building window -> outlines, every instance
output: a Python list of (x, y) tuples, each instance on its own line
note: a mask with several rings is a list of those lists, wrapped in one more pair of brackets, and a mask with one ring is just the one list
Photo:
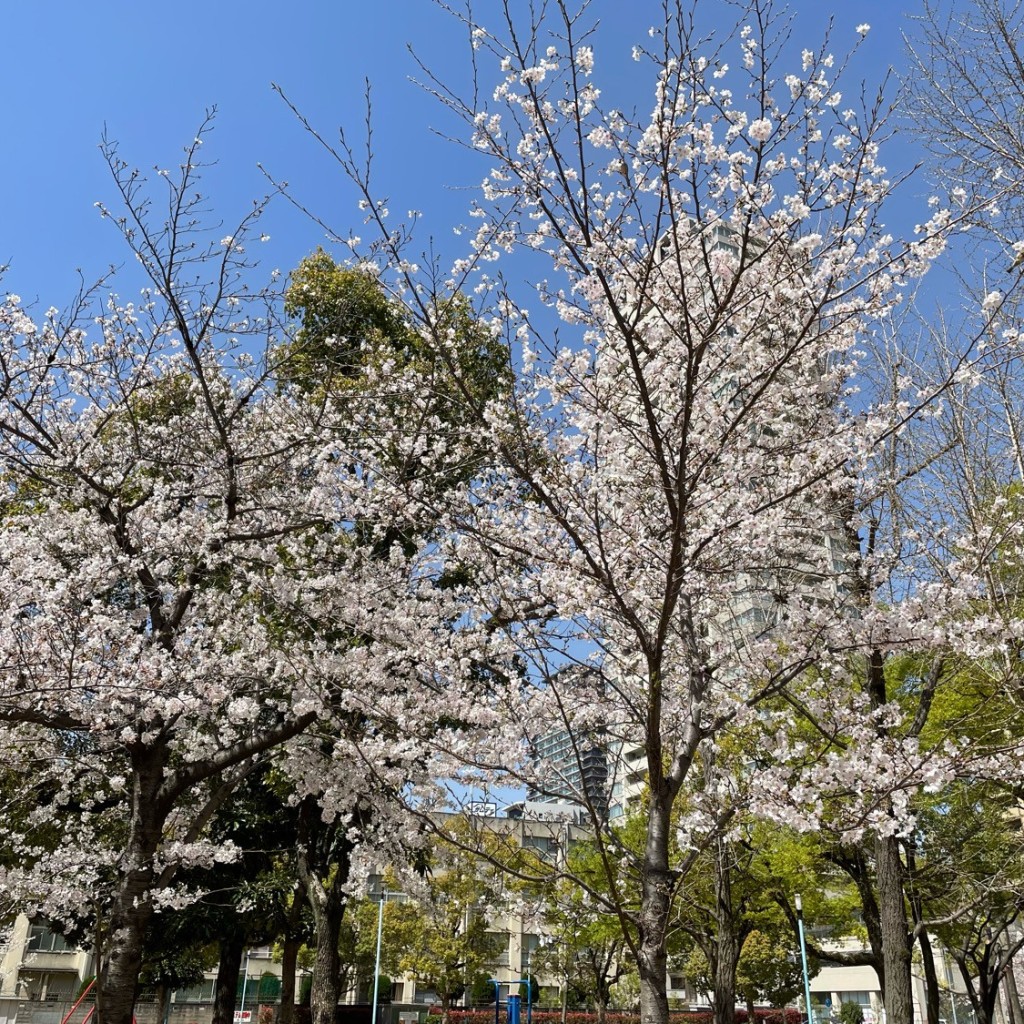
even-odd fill
[(65, 952), (72, 949), (63, 936), (53, 932), (45, 924), (31, 924), (28, 941), (26, 947), (26, 952)]
[(862, 1009), (870, 1009), (871, 1005), (870, 993), (866, 991), (849, 991), (845, 992), (837, 992), (840, 1006), (844, 1003), (855, 1003), (861, 1006)]
[(215, 979), (208, 979), (196, 985), (177, 990), (174, 1000), (179, 1003), (188, 1002), (213, 1002), (215, 990)]

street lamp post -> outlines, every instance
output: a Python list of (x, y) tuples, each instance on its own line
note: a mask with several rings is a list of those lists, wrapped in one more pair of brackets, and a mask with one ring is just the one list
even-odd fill
[(243, 1021), (246, 1002), (247, 989), (247, 985), (249, 973), (251, 950), (247, 950), (245, 960), (241, 997), (241, 1011)]
[(806, 950), (801, 896), (796, 894), (795, 899), (800, 947), (806, 1011), (808, 1024), (814, 1024), (809, 982)]
[(382, 889), (378, 909), (374, 982), (373, 987), (373, 1004), (371, 1018), (371, 1024), (377, 1024), (378, 1016), (378, 1001), (382, 943), (383, 923), (383, 908), (388, 896), (404, 896), (403, 892), (391, 892)]

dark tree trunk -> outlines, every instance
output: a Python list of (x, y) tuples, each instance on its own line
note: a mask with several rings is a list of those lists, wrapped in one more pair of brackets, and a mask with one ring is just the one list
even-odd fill
[(941, 1010), (940, 992), (934, 955), (930, 940), (926, 932), (922, 930), (918, 937), (926, 989), (926, 1012), (927, 1024), (940, 1024)]
[(746, 1000), (747, 1018), (748, 1024), (755, 1024), (756, 1018), (755, 1003), (752, 996), (748, 995)]
[(714, 1024), (734, 1024), (735, 1016), (737, 967), (740, 954), (740, 937), (734, 922), (731, 889), (730, 866), (728, 860), (728, 847), (723, 839), (716, 844), (715, 859), (715, 913), (716, 929), (714, 967)]
[[(153, 912), (148, 898), (149, 888), (147, 883), (138, 889), (143, 902), (134, 907), (127, 905), (127, 891), (120, 894), (111, 917), (109, 935), (111, 946), (100, 977), (97, 1010), (98, 1024), (133, 1024), (139, 977), (143, 963), (144, 937)], [(128, 892), (134, 890), (136, 886), (128, 886)]]
[(214, 1002), (212, 1024), (233, 1024), (239, 977), (241, 970), (246, 938), (241, 932), (234, 932), (222, 938), (219, 944), (220, 956), (214, 994)]
[(996, 1008), (998, 1001), (998, 982), (985, 972), (979, 979), (980, 1008), (977, 1013), (977, 1019), (976, 1024), (995, 1024), (996, 1016)]
[(161, 983), (156, 986), (156, 994), (157, 1024), (163, 1024), (167, 1020), (170, 1002), (171, 991), (169, 986), (165, 983)]
[(887, 1024), (914, 1024), (911, 972), (912, 961), (903, 878), (903, 870), (899, 840), (890, 836), (876, 838), (876, 878), (882, 937), (886, 984), (884, 1000)]
[[(913, 1024), (911, 935), (908, 926), (904, 879), (905, 875), (899, 839), (891, 835), (878, 835), (875, 840), (875, 873), (885, 979), (884, 1003), (887, 1024)], [(883, 652), (875, 648), (867, 660), (867, 690), (874, 708), (881, 708), (888, 700)], [(879, 736), (884, 737), (888, 730), (879, 727)]]
[[(348, 823), (324, 822), (319, 804), (308, 796), (300, 807), (298, 825), (297, 861), (298, 871), (314, 919), (316, 950), (313, 971), (310, 1004), (312, 1024), (334, 1024), (340, 991), (341, 963), (338, 951), (339, 939), (346, 902), (344, 888), (348, 880), (353, 846)], [(352, 826), (358, 828), (369, 823), (369, 811), (357, 809)]]
[(296, 937), (290, 936), (285, 938), (282, 944), (282, 970), (280, 1000), (278, 1015), (278, 1024), (293, 1024), (294, 1018), (297, 960), (302, 941)]
[(916, 889), (917, 866), (915, 845), (912, 840), (905, 843), (907, 888), (913, 921), (917, 930), (926, 990), (926, 1016), (927, 1024), (939, 1024), (941, 1011), (939, 982), (934, 955), (929, 936), (923, 925), (923, 908), (921, 898)]
[(312, 1024), (334, 1024), (340, 993), (340, 981), (341, 965), (338, 950), (344, 907), (340, 884), (332, 883), (314, 897), (314, 919), (316, 935), (316, 950), (313, 969), (310, 1005)]
[(965, 986), (965, 991), (972, 1008), (974, 1015), (975, 1024), (992, 1024), (991, 1010), (986, 1007), (984, 995), (986, 990), (983, 976), (984, 966), (976, 974), (966, 955), (962, 954), (958, 956), (956, 952), (950, 953), (960, 973)]
[(164, 751), (160, 749), (139, 750), (133, 760), (132, 800), (130, 809), (129, 834), (125, 849), (125, 872), (106, 923), (107, 950), (97, 981), (97, 1024), (133, 1024), (139, 977), (143, 963), (145, 935), (153, 915), (152, 890), (155, 882), (154, 859), (161, 839), (166, 814), (158, 797), (163, 778)]

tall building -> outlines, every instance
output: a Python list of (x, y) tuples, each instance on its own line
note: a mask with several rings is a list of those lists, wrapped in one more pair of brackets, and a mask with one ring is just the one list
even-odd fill
[(527, 801), (538, 803), (565, 803), (592, 806), (602, 818), (607, 815), (609, 806), (608, 781), (608, 751), (606, 745), (589, 736), (575, 737), (566, 730), (554, 730), (538, 737), (535, 741), (535, 759), (543, 773), (542, 782), (528, 790)]

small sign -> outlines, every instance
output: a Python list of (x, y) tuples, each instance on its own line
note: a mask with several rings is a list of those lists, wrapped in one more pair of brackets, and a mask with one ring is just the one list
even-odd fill
[(251, 1010), (236, 1010), (234, 1013), (234, 1020), (235, 1024), (248, 1024), (252, 1021), (253, 1013)]

